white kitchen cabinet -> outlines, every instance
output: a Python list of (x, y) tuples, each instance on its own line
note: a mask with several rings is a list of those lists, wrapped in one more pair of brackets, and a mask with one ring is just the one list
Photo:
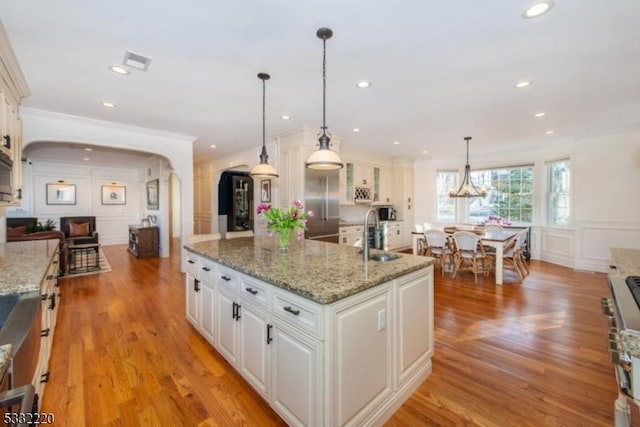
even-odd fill
[(272, 366), (271, 403), (273, 407), (285, 420), (289, 425), (298, 426), (322, 426), (322, 411), (323, 391), (321, 375), (323, 371), (321, 362), (322, 346), (320, 342), (300, 333), (280, 322), (276, 324), (273, 331), (272, 356)]
[(199, 329), (201, 333), (209, 343), (214, 344), (215, 340), (216, 321), (215, 316), (215, 300), (216, 296), (215, 289), (215, 283), (207, 278), (204, 278), (201, 283), (200, 294), (200, 310)]
[(198, 325), (200, 317), (199, 310), (200, 306), (198, 302), (199, 300), (199, 293), (201, 285), (200, 279), (194, 277), (187, 273), (186, 278), (186, 318), (194, 327), (198, 328)]
[(397, 365), (396, 369), (398, 373), (396, 387), (403, 383), (433, 355), (434, 343), (433, 331), (434, 323), (433, 310), (423, 301), (433, 301), (433, 287), (428, 282), (433, 280), (432, 275), (426, 276), (404, 278), (398, 281), (396, 293), (397, 308), (396, 312), (395, 327), (399, 330), (396, 334), (399, 340), (397, 344), (398, 354), (396, 361)]
[(339, 243), (344, 245), (353, 246), (359, 239), (363, 239), (363, 226), (340, 226), (339, 229)]
[(240, 304), (236, 302), (238, 298), (238, 280), (237, 276), (226, 269), (220, 268), (218, 273), (217, 286), (216, 311), (217, 330), (216, 337), (216, 348), (231, 365), (236, 366), (237, 362), (239, 339), (239, 327), (237, 323), (239, 319)]
[(185, 280), (185, 284), (186, 318), (203, 336), (209, 342), (213, 345), (215, 337), (215, 281), (213, 276), (215, 271), (215, 265), (187, 253), (186, 257), (187, 263), (187, 272)]
[[(381, 424), (393, 413), (410, 392), (419, 386), (430, 373), (433, 348), (433, 267), (429, 267), (406, 275), (330, 304), (320, 304), (200, 256), (189, 254), (200, 259), (186, 266), (206, 281), (203, 275), (211, 274), (195, 267), (211, 263), (216, 274), (214, 281), (215, 307), (214, 313), (216, 330), (214, 346), (290, 426), (324, 426)], [(187, 318), (191, 303), (187, 299)], [(201, 319), (207, 316), (200, 312)]]
[(396, 250), (404, 246), (403, 241), (403, 231), (404, 229), (403, 225), (403, 221), (388, 221), (386, 227), (387, 225), (387, 250)]
[[(376, 204), (382, 204), (380, 205), (390, 204), (392, 200), (393, 176), (392, 170), (388, 167), (380, 166), (379, 169), (379, 189), (378, 198), (373, 201)], [(374, 185), (375, 183), (375, 175), (374, 177)]]
[(354, 163), (354, 185), (357, 187), (366, 187), (373, 188), (373, 168), (370, 164), (364, 163)]

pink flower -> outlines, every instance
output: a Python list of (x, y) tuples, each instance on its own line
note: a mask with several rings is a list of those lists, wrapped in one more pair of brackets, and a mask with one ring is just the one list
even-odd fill
[(299, 209), (304, 209), (304, 206), (300, 200), (296, 199), (294, 202), (294, 205)]
[(300, 240), (303, 238), (304, 234), (303, 230), (298, 230), (296, 234), (297, 234), (297, 239)]
[(308, 217), (314, 217), (315, 215), (313, 211), (308, 211), (307, 214)]
[(259, 203), (257, 210), (257, 214), (261, 214), (263, 212), (267, 211), (271, 209), (271, 205), (269, 204), (265, 204), (261, 203), (260, 205)]
[(295, 219), (296, 218), (298, 217), (298, 213), (297, 211), (293, 211), (291, 214), (291, 217)]

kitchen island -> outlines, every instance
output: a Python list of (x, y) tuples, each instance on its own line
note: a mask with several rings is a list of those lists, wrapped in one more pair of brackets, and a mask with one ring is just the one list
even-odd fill
[(331, 426), (346, 425), (383, 424), (430, 374), (433, 348), (433, 259), (402, 254), (393, 261), (364, 261), (357, 248), (308, 240), (294, 242), (285, 254), (278, 251), (274, 238), (256, 237), (239, 239), (201, 242), (186, 246), (186, 316), (202, 336), (210, 342), (274, 409), (290, 425)]

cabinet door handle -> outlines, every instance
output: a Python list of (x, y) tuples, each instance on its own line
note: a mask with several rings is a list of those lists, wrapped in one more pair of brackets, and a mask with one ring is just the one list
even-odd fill
[(202, 271), (203, 270), (207, 272), (209, 272), (211, 270), (210, 267), (202, 267)]
[(237, 304), (236, 305), (236, 321), (239, 321), (241, 317), (240, 313), (241, 305)]
[(225, 275), (224, 275), (220, 277), (222, 278), (221, 279), (225, 280), (226, 281), (230, 281), (231, 279), (231, 278)]
[(258, 291), (250, 287), (246, 288), (245, 290), (253, 295), (255, 295), (259, 292)]
[(273, 326), (274, 325), (268, 324), (267, 325), (267, 334), (266, 343), (269, 344), (273, 341), (273, 338), (271, 337), (271, 333)]
[(191, 264), (193, 264), (196, 262), (194, 260), (188, 259), (187, 262)]
[(48, 275), (47, 277), (46, 275), (46, 280), (50, 280), (53, 279), (54, 276), (52, 275)]
[(234, 301), (232, 304), (232, 319), (236, 320), (236, 304)]
[(300, 312), (300, 310), (296, 310), (291, 307), (291, 306), (287, 306), (283, 308), (284, 310), (294, 315), (298, 316)]
[(44, 301), (48, 299), (49, 297), (49, 295), (45, 293), (46, 294), (42, 294), (41, 297), (41, 301)]
[(50, 333), (50, 328), (47, 328), (41, 331), (41, 337), (48, 337)]
[(195, 292), (199, 292), (200, 290), (200, 280), (198, 279), (194, 279), (194, 290)]
[(40, 383), (47, 383), (49, 381), (50, 375), (50, 371), (45, 372), (47, 373), (42, 374)]
[(49, 306), (50, 311), (51, 310), (54, 310), (56, 306), (56, 295), (54, 292), (50, 297), (51, 302)]

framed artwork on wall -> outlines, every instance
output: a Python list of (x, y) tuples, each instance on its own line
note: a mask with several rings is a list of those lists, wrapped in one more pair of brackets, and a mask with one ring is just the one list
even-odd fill
[(76, 205), (76, 185), (74, 184), (56, 183), (58, 184), (46, 184), (46, 205)]
[(102, 205), (126, 205), (126, 186), (108, 185), (101, 185), (102, 195)]
[(147, 209), (154, 210), (159, 210), (159, 180), (155, 179), (146, 183), (147, 205)]
[(271, 180), (261, 180), (261, 202), (271, 202)]

